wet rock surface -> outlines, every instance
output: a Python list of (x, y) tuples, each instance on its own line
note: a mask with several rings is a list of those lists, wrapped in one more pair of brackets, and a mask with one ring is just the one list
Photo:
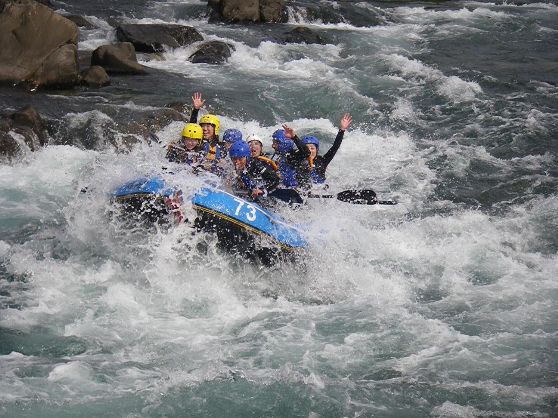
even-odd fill
[(47, 141), (46, 130), (45, 124), (41, 116), (34, 107), (26, 106), (18, 111), (0, 117), (0, 156), (10, 158), (14, 157), (22, 153), (26, 150), (34, 151), (45, 145)]
[(116, 29), (117, 39), (122, 42), (132, 42), (137, 52), (161, 52), (169, 48), (175, 48), (188, 45), (203, 40), (202, 36), (195, 28), (188, 26), (165, 24), (121, 24)]
[(79, 78), (79, 70), (76, 51), (79, 34), (78, 29), (75, 23), (54, 12), (49, 8), (32, 0), (12, 0), (0, 2), (0, 83), (19, 84), (27, 85), (32, 88), (47, 87), (66, 87), (76, 83)]
[(194, 63), (222, 64), (226, 62), (231, 55), (231, 51), (235, 49), (233, 46), (224, 42), (218, 41), (213, 41), (202, 44), (196, 52), (189, 57), (189, 60)]
[(129, 42), (123, 42), (112, 45), (104, 45), (96, 49), (93, 53), (91, 59), (91, 65), (93, 66), (97, 65), (103, 67), (107, 73), (140, 74), (144, 74), (146, 71), (144, 67), (138, 63), (133, 44)]

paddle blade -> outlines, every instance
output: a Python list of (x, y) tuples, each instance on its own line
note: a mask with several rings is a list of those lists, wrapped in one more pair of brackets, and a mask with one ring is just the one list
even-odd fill
[(155, 133), (151, 132), (150, 131), (149, 136), (150, 140), (157, 143), (161, 144), (162, 142), (158, 136)]
[(346, 190), (341, 192), (337, 194), (337, 199), (341, 201), (350, 203), (354, 204), (358, 204), (373, 205), (378, 203), (377, 199), (376, 194), (373, 190), (367, 189), (361, 190)]
[(283, 201), (290, 204), (296, 203), (299, 204), (303, 203), (303, 199), (297, 191), (293, 189), (276, 189), (268, 194), (270, 196)]

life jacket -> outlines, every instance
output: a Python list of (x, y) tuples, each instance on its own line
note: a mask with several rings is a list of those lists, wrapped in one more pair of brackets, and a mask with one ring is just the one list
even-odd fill
[(248, 173), (245, 169), (239, 176), (241, 182), (244, 186), (246, 190), (250, 191), (256, 188), (256, 184), (253, 182)]
[(314, 162), (314, 158), (310, 157), (308, 157), (308, 166), (310, 177), (312, 181), (312, 183), (321, 184), (325, 182), (325, 176), (320, 174)]
[(167, 145), (167, 158), (172, 162), (184, 163), (190, 165), (196, 165), (201, 163), (204, 158), (203, 154), (199, 151), (189, 151), (181, 146), (180, 142), (175, 142)]
[(272, 167), (274, 171), (276, 171), (280, 168), (279, 167), (276, 162), (269, 158), (261, 155), (257, 157), (256, 158), (266, 163)]
[(277, 160), (279, 171), (279, 175), (281, 178), (283, 185), (287, 187), (294, 188), (298, 187), (297, 174), (295, 168), (291, 165), (287, 163), (286, 158), (282, 157)]
[(203, 150), (206, 155), (206, 159), (210, 161), (218, 160), (224, 157), (223, 152), (220, 145), (216, 142), (204, 142), (203, 146)]

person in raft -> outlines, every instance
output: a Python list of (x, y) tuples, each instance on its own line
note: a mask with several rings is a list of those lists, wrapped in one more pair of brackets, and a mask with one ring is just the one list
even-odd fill
[(204, 105), (205, 101), (202, 97), (202, 93), (196, 92), (192, 95), (193, 108), (190, 118), (190, 123), (198, 123), (202, 127), (203, 133), (203, 150), (206, 154), (206, 159), (209, 161), (213, 161), (217, 162), (222, 158), (226, 157), (226, 148), (219, 140), (219, 135), (220, 121), (218, 117), (212, 114), (207, 114), (201, 117), (198, 122), (198, 116), (200, 108)]
[(246, 142), (249, 144), (252, 159), (253, 158), (256, 158), (263, 162), (269, 166), (275, 171), (278, 171), (278, 164), (274, 161), (266, 154), (263, 151), (263, 143), (260, 137), (256, 135), (252, 135), (247, 138)]
[(260, 137), (254, 134), (249, 136), (246, 140), (250, 147), (251, 155), (254, 159), (260, 156), (266, 156), (263, 152), (263, 143)]
[(252, 158), (249, 144), (244, 141), (237, 141), (229, 148), (229, 155), (233, 163), (235, 171), (235, 177), (233, 181), (233, 190), (246, 193), (254, 200), (265, 197), (279, 185), (280, 180), (274, 169), (267, 163), (257, 158)]
[(295, 165), (298, 161), (306, 158), (299, 153), (306, 155), (307, 151), (306, 145), (299, 139), (297, 141), (295, 150), (295, 143), (292, 139), (285, 137), (285, 129), (277, 129), (272, 135), (272, 147), (274, 150), (274, 154), (270, 157), (278, 166), (278, 170), (284, 186), (288, 188), (297, 188), (298, 184)]
[[(225, 151), (227, 155), (231, 147), (235, 142), (243, 140), (243, 136), (241, 131), (237, 129), (232, 128), (225, 130), (222, 137)], [(225, 178), (230, 177), (233, 172), (234, 174), (234, 166), (232, 162), (229, 158), (221, 158), (217, 164), (221, 170), (219, 175)]]
[(166, 158), (171, 162), (184, 163), (196, 168), (198, 168), (204, 163), (205, 157), (202, 147), (203, 134), (201, 125), (193, 123), (187, 123), (182, 130), (182, 135), (180, 139), (172, 142), (167, 146)]
[(225, 149), (227, 153), (233, 143), (243, 140), (243, 136), (240, 130), (232, 128), (225, 130), (224, 134), (223, 135), (223, 142)]
[[(306, 151), (301, 150), (292, 163), (296, 171), (296, 177), (299, 187), (305, 189), (309, 189), (316, 184), (324, 184), (326, 179), (326, 170), (337, 152), (343, 140), (344, 133), (350, 125), (352, 121), (352, 117), (349, 113), (345, 113), (340, 122), (339, 130), (332, 146), (324, 155), (318, 155), (320, 145), (320, 141), (314, 136), (307, 136), (302, 139), (302, 143), (306, 146)], [(292, 139), (296, 145), (300, 140), (292, 128), (290, 128), (286, 125), (282, 125), (285, 132), (285, 137)]]

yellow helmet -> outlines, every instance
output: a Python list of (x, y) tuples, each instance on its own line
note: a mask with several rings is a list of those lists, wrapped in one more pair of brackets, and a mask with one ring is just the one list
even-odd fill
[(182, 137), (184, 138), (188, 138), (195, 139), (199, 141), (203, 140), (203, 132), (201, 127), (199, 124), (191, 123), (187, 123), (184, 127), (182, 131)]
[(214, 125), (215, 130), (215, 136), (218, 136), (219, 134), (220, 121), (219, 120), (216, 116), (211, 114), (209, 114), (202, 116), (199, 120), (200, 125), (205, 123)]

